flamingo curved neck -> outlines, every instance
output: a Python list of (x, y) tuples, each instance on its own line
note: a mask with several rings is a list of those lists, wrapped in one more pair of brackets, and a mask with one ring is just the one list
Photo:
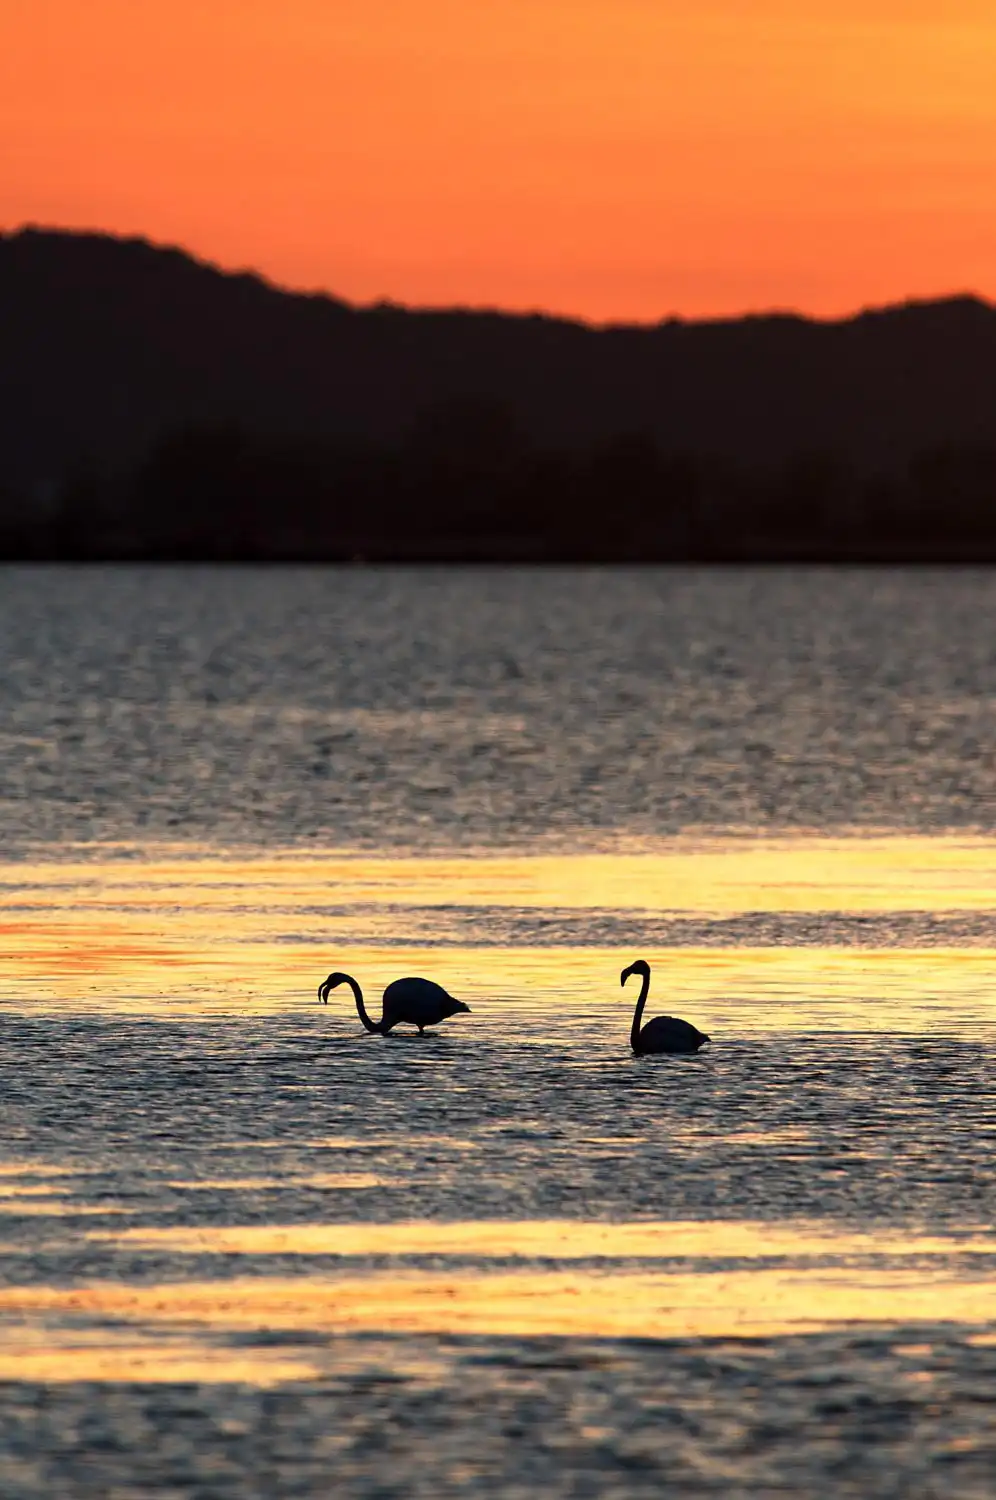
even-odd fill
[(362, 1023), (366, 1030), (371, 1033), (378, 1033), (382, 1030), (380, 1024), (373, 1022), (366, 1011), (362, 991), (358, 982), (350, 976), (346, 975), (345, 980), (352, 990), (354, 996), (357, 1012)]
[(643, 973), (640, 993), (635, 1008), (631, 1030), (631, 1046), (634, 1051), (638, 1050), (642, 1017), (649, 993), (650, 983), (650, 975), (647, 971)]

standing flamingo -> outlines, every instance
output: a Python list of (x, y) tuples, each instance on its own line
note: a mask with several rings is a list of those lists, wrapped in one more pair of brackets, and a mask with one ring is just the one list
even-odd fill
[(712, 1039), (685, 1020), (669, 1016), (657, 1016), (641, 1027), (641, 1020), (649, 993), (651, 972), (649, 964), (639, 959), (621, 972), (620, 982), (624, 987), (631, 974), (642, 975), (642, 986), (633, 1017), (630, 1040), (633, 1052), (638, 1055), (655, 1053), (660, 1054), (692, 1054)]
[(330, 991), (345, 982), (352, 989), (359, 1017), (367, 1032), (387, 1035), (397, 1024), (406, 1023), (416, 1025), (420, 1034), (424, 1034), (425, 1027), (436, 1024), (448, 1017), (461, 1012), (470, 1013), (470, 1007), (449, 995), (439, 984), (419, 977), (405, 977), (392, 982), (384, 991), (381, 1020), (375, 1023), (367, 1013), (360, 986), (354, 978), (342, 972), (332, 972), (319, 987), (318, 996), (322, 1003), (327, 1004)]

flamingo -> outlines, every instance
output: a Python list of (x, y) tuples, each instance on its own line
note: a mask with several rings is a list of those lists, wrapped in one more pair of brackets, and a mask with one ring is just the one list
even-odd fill
[(712, 1039), (685, 1020), (669, 1016), (657, 1016), (641, 1027), (641, 1019), (649, 993), (651, 972), (649, 964), (642, 960), (637, 960), (621, 972), (620, 983), (624, 986), (631, 975), (637, 974), (642, 977), (642, 986), (633, 1017), (630, 1039), (633, 1052), (637, 1055), (652, 1053), (681, 1054), (695, 1053)]
[(345, 982), (352, 989), (358, 1014), (367, 1032), (386, 1035), (401, 1022), (416, 1025), (420, 1035), (424, 1035), (426, 1026), (433, 1025), (456, 1013), (470, 1013), (470, 1007), (451, 996), (438, 983), (419, 977), (405, 977), (394, 981), (384, 990), (381, 1021), (375, 1023), (367, 1013), (360, 986), (354, 978), (344, 973), (333, 971), (319, 987), (318, 996), (321, 1003), (327, 1004), (330, 991)]

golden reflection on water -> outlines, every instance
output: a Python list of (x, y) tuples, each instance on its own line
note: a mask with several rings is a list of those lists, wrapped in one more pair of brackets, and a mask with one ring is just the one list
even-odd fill
[[(51, 933), (40, 927), (5, 963), (4, 1003), (33, 1013), (61, 1011), (232, 1017), (297, 1012), (314, 1027), (315, 1037), (361, 1035), (350, 995), (344, 990), (321, 1008), (314, 993), (333, 963), (357, 975), (376, 1015), (382, 988), (399, 975), (416, 972), (433, 978), (471, 1006), (473, 1014), (446, 1024), (445, 1045), (514, 1014), (530, 1015), (533, 1040), (550, 1036), (568, 1020), (597, 1022), (607, 1039), (626, 1038), (635, 994), (619, 989), (620, 964), (633, 955), (615, 948), (389, 947), (324, 943), (284, 945), (253, 941), (250, 947), (212, 929), (201, 932), (181, 914), (173, 919), (172, 947), (166, 962), (131, 943), (121, 917), (103, 918), (102, 942), (93, 951), (84, 925)], [(650, 1010), (681, 1010), (721, 1043), (723, 1034), (824, 1030), (909, 1032), (972, 1028), (996, 1024), (996, 949), (979, 947), (942, 949), (744, 948), (678, 948), (646, 953), (655, 966)], [(366, 1039), (372, 1045), (398, 1046), (402, 1037)]]
[[(432, 928), (452, 910), (555, 909), (582, 914), (586, 909), (647, 914), (986, 912), (996, 903), (996, 841), (955, 838), (743, 839), (676, 841), (653, 854), (382, 859), (338, 853), (267, 857), (94, 849), (86, 859), (6, 865), (0, 885), (0, 970), (7, 1005), (157, 1013), (264, 1014), (313, 1004), (316, 984), (333, 965), (355, 972), (374, 1001), (389, 980), (407, 972), (425, 972), (471, 1004), (476, 1015), (459, 1020), (460, 1032), (505, 1011), (613, 1017), (624, 1030), (631, 1002), (617, 986), (621, 962), (636, 955), (618, 946), (485, 946), (439, 942)], [(996, 1021), (991, 982), (996, 950), (983, 946), (930, 948), (678, 947), (646, 954), (656, 965), (654, 998), (696, 1009), (695, 1020), (707, 1030), (827, 1029), (930, 1029), (948, 1009), (962, 1021)], [(320, 1023), (336, 1034), (357, 1027), (348, 998), (331, 1006)], [(405, 908), (426, 907), (407, 936)]]
[(188, 1383), (245, 1384), (265, 1388), (292, 1381), (311, 1379), (316, 1373), (315, 1365), (296, 1351), (269, 1349), (259, 1353), (212, 1348), (201, 1342), (146, 1339), (103, 1333), (89, 1340), (77, 1333), (71, 1338), (36, 1329), (37, 1346), (26, 1343), (21, 1329), (14, 1340), (0, 1336), (0, 1380), (57, 1384), (81, 1382), (126, 1383)]
[(298, 1188), (326, 1190), (331, 1189), (357, 1189), (376, 1188), (390, 1185), (389, 1180), (372, 1174), (358, 1173), (313, 1173), (278, 1177), (226, 1178), (183, 1180), (168, 1180), (165, 1186), (186, 1191), (265, 1191)]
[(686, 1258), (705, 1260), (784, 1258), (946, 1256), (955, 1252), (996, 1256), (996, 1233), (971, 1230), (960, 1236), (928, 1236), (886, 1231), (840, 1232), (809, 1224), (784, 1225), (753, 1221), (657, 1222), (606, 1223), (569, 1220), (531, 1221), (474, 1220), (463, 1222), (426, 1221), (289, 1225), (198, 1226), (194, 1228), (137, 1228), (114, 1232), (90, 1231), (86, 1237), (93, 1241), (108, 1240), (177, 1253), (384, 1256), (427, 1255), (467, 1256), (488, 1260), (522, 1257), (556, 1260)]
[(96, 846), (87, 860), (22, 863), (11, 867), (0, 896), (0, 907), (31, 905), (78, 909), (135, 907), (151, 910), (239, 911), (248, 898), (253, 906), (292, 907), (358, 904), (496, 906), (730, 914), (764, 910), (792, 912), (848, 911), (991, 910), (996, 873), (996, 841), (966, 837), (822, 837), (777, 838), (677, 838), (648, 853), (433, 857), (378, 857), (332, 850), (322, 853), (289, 851), (277, 857), (205, 852), (198, 858), (162, 851), (157, 856)]
[[(294, 1339), (303, 1333), (312, 1341), (359, 1334), (517, 1337), (658, 1338), (773, 1337), (863, 1326), (961, 1325), (978, 1342), (990, 1341), (996, 1320), (996, 1231), (987, 1227), (944, 1236), (884, 1230), (836, 1232), (828, 1224), (739, 1221), (615, 1223), (551, 1220), (386, 1223), (97, 1230), (84, 1235), (94, 1245), (112, 1242), (135, 1253), (197, 1255), (197, 1279), (183, 1279), (178, 1262), (169, 1282), (8, 1286), (0, 1290), (0, 1379), (243, 1382), (259, 1385), (314, 1378), (327, 1366), (322, 1343), (305, 1352)], [(262, 1274), (268, 1256), (306, 1257), (343, 1257), (340, 1269), (300, 1275)], [(256, 1257), (254, 1276), (204, 1277), (205, 1258), (237, 1255)], [(419, 1268), (411, 1256), (474, 1262)], [(258, 1348), (224, 1347), (247, 1334), (260, 1338)], [(377, 1257), (376, 1269), (359, 1269), (356, 1257)]]
[(28, 1185), (0, 1182), (0, 1200), (7, 1200), (29, 1198), (38, 1198), (53, 1199), (69, 1190), (66, 1188), (53, 1187), (47, 1184), (40, 1184)]
[[(338, 853), (268, 858), (97, 850), (85, 858), (0, 867), (0, 962), (5, 1003), (33, 1014), (80, 1010), (227, 1017), (293, 1013), (311, 1041), (347, 1037), (364, 1048), (398, 1045), (360, 1032), (348, 995), (319, 1008), (315, 985), (334, 966), (356, 973), (374, 1004), (387, 981), (405, 972), (426, 972), (474, 1007), (431, 1046), (480, 1047), (518, 1017), (531, 1037), (603, 1037), (610, 1053), (628, 1065), (627, 1032), (634, 996), (619, 987), (619, 967), (637, 954), (614, 947), (439, 945), (430, 916), (406, 927), (406, 909), (440, 907), (649, 913), (990, 912), (996, 904), (996, 842), (965, 839), (679, 840), (656, 854), (521, 858), (379, 859)], [(68, 1198), (70, 1167), (11, 1163), (0, 1167), (0, 1203), (11, 1218), (34, 1217), (44, 1243), (75, 1235), (93, 1249), (178, 1257), (168, 1284), (12, 1287), (0, 1290), (0, 1379), (278, 1382), (313, 1377), (321, 1355), (281, 1344), (280, 1332), (682, 1337), (769, 1336), (872, 1323), (996, 1325), (996, 1235), (986, 1228), (948, 1236), (834, 1232), (820, 1225), (754, 1223), (398, 1222), (93, 1229), (71, 1220), (136, 1212)], [(644, 954), (655, 964), (652, 1009), (679, 1008), (718, 1039), (797, 1031), (977, 1031), (996, 1022), (996, 947), (901, 948), (679, 947)], [(175, 1165), (160, 1186), (192, 1193), (361, 1190), (385, 1185), (380, 1175), (357, 1171), (227, 1176), (221, 1154), (204, 1175), (181, 1178)], [(730, 1132), (730, 1145), (806, 1145), (810, 1135), (799, 1126)], [(375, 1132), (297, 1140), (298, 1148), (378, 1148)], [(209, 1279), (203, 1263), (255, 1256), (253, 1277)], [(273, 1334), (266, 1349), (219, 1349), (217, 1340), (247, 1331)], [(267, 1257), (297, 1257), (308, 1275), (268, 1275)], [(439, 1135), (450, 1156), (481, 1144)], [(338, 1271), (315, 1271), (314, 1257), (341, 1258)], [(118, 1321), (118, 1329), (81, 1330), (86, 1319)], [(183, 1257), (196, 1257), (196, 1281), (183, 1281)], [(697, 1136), (690, 1124), (673, 1126), (671, 1140)], [(356, 1262), (367, 1256), (393, 1262), (366, 1271)], [(286, 1141), (260, 1139), (253, 1148), (283, 1150)], [(712, 1067), (709, 1054), (681, 1066)], [(612, 1147), (624, 1137), (585, 1138)]]
[(42, 1177), (47, 1178), (63, 1176), (80, 1176), (79, 1169), (60, 1165), (43, 1163), (12, 1163), (0, 1163), (0, 1179), (11, 1177)]
[[(99, 1317), (185, 1329), (221, 1330), (276, 1329), (331, 1333), (420, 1333), (516, 1336), (659, 1337), (769, 1336), (819, 1331), (843, 1324), (959, 1322), (976, 1326), (996, 1321), (996, 1233), (975, 1231), (948, 1237), (876, 1231), (838, 1233), (818, 1224), (769, 1224), (747, 1221), (604, 1224), (569, 1221), (495, 1222), (474, 1221), (143, 1229), (89, 1232), (91, 1242), (114, 1240), (135, 1250), (196, 1255), (397, 1257), (397, 1266), (359, 1274), (344, 1265), (341, 1274), (186, 1282), (148, 1287), (97, 1284), (69, 1291), (51, 1288), (0, 1291), (0, 1311), (9, 1315)], [(475, 1266), (422, 1270), (405, 1263), (411, 1255), (471, 1258)], [(950, 1264), (952, 1255), (973, 1256), (972, 1269), (959, 1275)], [(663, 1262), (661, 1269), (634, 1268), (628, 1261)], [(536, 1260), (551, 1262), (551, 1269), (536, 1269)], [(564, 1270), (564, 1262), (593, 1263)]]
[(0, 1290), (0, 1311), (7, 1317), (110, 1319), (140, 1328), (219, 1334), (252, 1330), (336, 1334), (375, 1333), (422, 1333), (509, 1336), (660, 1337), (775, 1336), (824, 1330), (846, 1324), (960, 1323), (977, 1326), (996, 1322), (996, 1278), (973, 1280), (921, 1269), (883, 1268), (808, 1270), (768, 1267), (703, 1275), (699, 1270), (666, 1272), (516, 1272), (402, 1271), (330, 1278), (234, 1278), (221, 1281), (184, 1281), (142, 1286), (102, 1283), (76, 1288), (21, 1288)]

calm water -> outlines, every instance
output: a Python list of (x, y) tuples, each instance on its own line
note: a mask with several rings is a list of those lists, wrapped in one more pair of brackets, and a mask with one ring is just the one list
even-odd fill
[[(759, 1495), (990, 1496), (996, 1457), (995, 965), (996, 574), (652, 571), (15, 570), (0, 570), (0, 1122), (0, 1461), (10, 1493), (20, 1496), (499, 1496)], [(434, 976), (473, 1007), (428, 1038), (366, 1036), (342, 991), (319, 1008), (315, 986), (332, 967), (357, 974), (375, 1011), (383, 984), (408, 971)], [(650, 1010), (684, 1013), (716, 1038), (699, 1058), (631, 1058), (621, 968), (638, 955), (655, 964)]]

